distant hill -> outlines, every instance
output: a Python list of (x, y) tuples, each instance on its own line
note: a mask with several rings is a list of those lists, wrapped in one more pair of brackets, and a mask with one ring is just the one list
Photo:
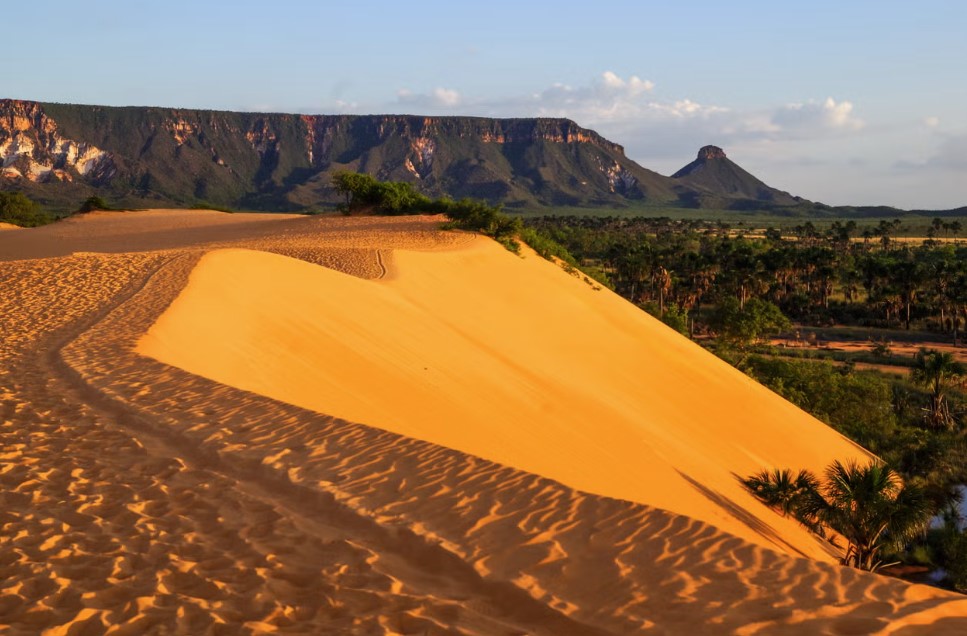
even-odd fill
[(793, 196), (786, 192), (770, 187), (729, 159), (721, 148), (710, 145), (700, 149), (696, 159), (671, 176), (692, 191), (697, 193), (694, 200), (688, 202), (695, 207), (714, 207), (747, 209), (756, 207), (756, 203), (761, 202), (772, 205), (793, 206), (805, 202), (799, 197)]

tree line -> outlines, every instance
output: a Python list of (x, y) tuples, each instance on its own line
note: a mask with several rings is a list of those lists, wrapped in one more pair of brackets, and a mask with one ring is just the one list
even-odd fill
[(743, 234), (717, 223), (655, 219), (544, 217), (527, 221), (527, 225), (562, 245), (582, 264), (600, 268), (617, 292), (637, 304), (654, 303), (662, 319), (670, 309), (687, 322), (689, 334), (708, 332), (725, 323), (707, 308), (735, 300), (740, 313), (752, 298), (775, 305), (784, 316), (804, 325), (826, 326), (831, 324), (910, 329), (915, 327), (947, 334), (955, 344), (961, 341), (967, 320), (967, 246), (929, 239), (918, 245), (897, 241), (894, 234), (899, 226), (891, 222), (859, 232), (854, 221), (835, 222), (822, 233), (809, 223), (797, 227), (789, 237), (773, 228), (757, 236)]

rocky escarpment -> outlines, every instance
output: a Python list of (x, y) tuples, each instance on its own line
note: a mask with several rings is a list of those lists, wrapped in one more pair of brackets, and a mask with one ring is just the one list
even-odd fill
[(428, 196), (475, 197), (511, 207), (626, 205), (630, 203), (673, 205), (711, 195), (707, 185), (661, 176), (627, 158), (622, 147), (569, 120), (557, 118), (505, 119), (387, 115), (305, 115), (226, 112), (158, 108), (85, 106), (0, 100), (0, 155), (3, 161), (0, 189), (18, 189), (54, 207), (76, 207), (80, 195), (97, 194), (124, 206), (183, 205), (200, 202), (253, 209), (292, 210), (330, 207), (342, 199), (331, 186), (332, 174), (343, 169), (365, 172), (380, 178), (412, 182)]
[(52, 180), (69, 182), (81, 176), (91, 183), (106, 183), (117, 173), (111, 154), (87, 142), (74, 140), (63, 135), (54, 120), (50, 118), (39, 104), (15, 100), (0, 100), (0, 177), (9, 180), (25, 180), (37, 183), (48, 182)]

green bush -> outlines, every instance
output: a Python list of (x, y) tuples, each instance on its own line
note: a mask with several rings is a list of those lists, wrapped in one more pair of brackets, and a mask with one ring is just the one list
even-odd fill
[(758, 298), (751, 298), (742, 306), (736, 298), (729, 296), (720, 302), (712, 319), (712, 324), (721, 338), (740, 346), (747, 345), (760, 340), (769, 335), (776, 334), (790, 327), (790, 322), (775, 304)]
[(84, 213), (95, 211), (105, 211), (113, 209), (100, 197), (98, 196), (91, 196), (83, 202), (77, 212)]
[(444, 214), (451, 220), (450, 227), (476, 231), (494, 238), (511, 250), (516, 252), (520, 249), (516, 239), (523, 229), (522, 220), (503, 214), (500, 207), (467, 198), (456, 201), (446, 198), (432, 200), (415, 190), (411, 183), (399, 182), (382, 182), (367, 174), (340, 171), (333, 176), (333, 184), (337, 191), (344, 194), (346, 199), (341, 208), (344, 213), (363, 210), (371, 210), (378, 214), (394, 215), (428, 213)]
[(431, 203), (430, 199), (415, 190), (411, 184), (403, 182), (382, 182), (367, 174), (350, 172), (338, 172), (333, 177), (333, 184), (336, 190), (345, 195), (346, 199), (341, 208), (346, 213), (370, 209), (379, 214), (396, 215), (425, 212)]
[(41, 210), (38, 204), (19, 192), (0, 192), (0, 222), (8, 223), (22, 227), (34, 227), (47, 224), (55, 220), (52, 216)]
[(801, 361), (753, 355), (745, 359), (742, 366), (746, 373), (809, 413), (830, 424), (845, 435), (877, 453), (884, 453), (892, 448), (897, 422), (892, 406), (892, 385), (888, 380), (875, 373), (850, 373), (825, 361)]
[(658, 319), (666, 325), (685, 336), (689, 336), (688, 323), (688, 316), (687, 312), (681, 309), (676, 305), (671, 305), (666, 307), (663, 315), (661, 315), (658, 303), (650, 301), (642, 305), (646, 312)]
[(949, 583), (959, 592), (967, 593), (967, 532), (949, 531), (943, 539), (941, 546), (943, 553), (943, 562)]

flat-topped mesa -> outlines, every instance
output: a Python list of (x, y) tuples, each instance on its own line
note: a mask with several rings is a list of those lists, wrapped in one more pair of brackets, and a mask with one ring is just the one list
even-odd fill
[(527, 143), (537, 141), (545, 141), (559, 143), (587, 143), (600, 146), (618, 155), (624, 155), (624, 147), (604, 138), (594, 131), (582, 127), (573, 121), (565, 118), (522, 118), (502, 119), (455, 116), (442, 116), (428, 117), (413, 115), (305, 115), (301, 118), (313, 137), (322, 139), (338, 131), (353, 129), (369, 132), (378, 140), (383, 141), (393, 138), (423, 138), (449, 136), (460, 138), (475, 138), (485, 143)]
[(368, 173), (381, 180), (411, 182), (426, 196), (470, 197), (522, 209), (546, 206), (625, 206), (635, 203), (697, 207), (796, 203), (792, 197), (778, 194), (733, 164), (720, 147), (708, 145), (699, 150), (697, 159), (670, 178), (645, 168), (628, 158), (623, 147), (566, 118), (505, 118), (404, 115), (322, 115), (220, 111), (147, 107), (113, 107), (0, 100), (0, 188), (14, 187), (56, 209), (74, 209), (80, 196), (95, 193), (120, 206), (145, 207), (198, 202), (257, 210), (289, 211), (335, 207), (343, 198), (332, 186), (332, 174), (344, 170)]
[(720, 159), (725, 159), (727, 158), (726, 154), (722, 148), (712, 145), (708, 145), (703, 147), (698, 151), (697, 160)]

